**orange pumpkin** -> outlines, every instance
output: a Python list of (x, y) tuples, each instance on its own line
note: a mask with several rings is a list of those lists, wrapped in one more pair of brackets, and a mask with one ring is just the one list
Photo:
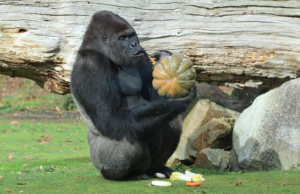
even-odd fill
[(153, 73), (154, 78), (152, 83), (154, 88), (157, 90), (160, 96), (164, 96), (168, 94), (173, 98), (178, 98), (187, 96), (189, 92), (195, 85), (195, 81), (196, 73), (193, 67), (193, 63), (189, 60), (178, 54), (175, 54), (169, 57), (163, 59), (157, 65), (156, 63)]

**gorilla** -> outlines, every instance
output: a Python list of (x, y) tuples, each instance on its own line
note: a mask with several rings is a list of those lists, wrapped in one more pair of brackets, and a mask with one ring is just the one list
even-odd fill
[(167, 96), (161, 98), (152, 85), (152, 75), (153, 67), (145, 50), (141, 47), (136, 33), (132, 26), (124, 19), (110, 11), (101, 11), (94, 14), (86, 31), (75, 62), (71, 76), (71, 92), (81, 114), (88, 127), (88, 141), (92, 163), (102, 174), (104, 178), (114, 180), (145, 180), (158, 171), (169, 178), (172, 170), (164, 165), (177, 147), (181, 133), (181, 119), (180, 115), (195, 96), (195, 90), (191, 91), (187, 97), (177, 99), (173, 99)]

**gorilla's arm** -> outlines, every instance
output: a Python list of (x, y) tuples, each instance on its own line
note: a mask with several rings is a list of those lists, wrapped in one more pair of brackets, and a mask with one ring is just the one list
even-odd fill
[[(129, 110), (130, 109), (113, 109), (109, 107), (93, 107), (92, 109), (88, 109), (87, 111), (96, 128), (100, 131), (103, 136), (114, 139), (119, 140), (125, 137), (134, 137), (138, 135), (142, 137), (149, 136), (153, 135), (157, 133), (156, 129), (160, 129), (156, 127), (163, 122), (168, 122), (179, 114), (184, 110), (184, 104), (180, 107), (176, 107), (176, 110), (171, 110), (170, 107), (164, 106), (160, 103), (150, 103), (140, 107)], [(172, 106), (174, 107), (177, 106), (173, 104)], [(87, 104), (84, 105), (87, 106)]]
[(190, 92), (188, 96), (183, 98), (177, 99), (168, 99), (160, 97), (157, 98), (156, 101), (151, 101), (153, 102), (145, 104), (141, 106), (140, 106), (134, 110), (132, 110), (132, 114), (135, 119), (143, 119), (153, 115), (157, 115), (156, 116), (160, 115), (165, 118), (163, 119), (168, 119), (167, 121), (171, 120), (172, 119), (176, 116), (183, 112), (186, 108), (191, 100), (195, 97), (196, 93), (195, 89)]
[[(89, 91), (86, 91), (87, 87), (81, 87), (75, 91), (73, 93), (92, 121), (95, 127), (100, 131), (102, 135), (112, 139), (120, 140), (124, 137), (132, 137), (137, 134), (142, 136), (149, 135), (157, 133), (155, 130), (160, 123), (164, 122), (168, 122), (177, 116), (186, 109), (185, 108), (190, 100), (188, 98), (184, 101), (170, 99), (163, 101), (151, 102), (140, 105), (135, 107), (131, 109), (119, 108), (116, 105), (119, 103), (116, 101), (115, 106), (111, 106), (111, 101), (107, 98), (102, 98), (97, 91), (97, 84), (91, 84), (88, 88)], [(84, 89), (81, 91), (79, 90)]]
[[(113, 79), (111, 79), (111, 73), (106, 69), (101, 69), (95, 65), (98, 61), (93, 61), (91, 55), (88, 60), (85, 58), (78, 58), (76, 63), (73, 69), (71, 87), (73, 95), (77, 101), (89, 116), (96, 128), (100, 131), (103, 136), (114, 139), (119, 140), (129, 135), (130, 136), (138, 134), (141, 135), (148, 135), (155, 134), (156, 126), (163, 122), (167, 122), (174, 118), (185, 110), (186, 107), (193, 97), (193, 94), (183, 99), (172, 99), (158, 98), (155, 100), (149, 101), (129, 109), (121, 108), (121, 95), (119, 94)], [(154, 88), (149, 86), (144, 92), (145, 96), (150, 95), (149, 98), (154, 95), (152, 90)], [(103, 64), (104, 59), (101, 59)], [(103, 68), (106, 65), (102, 65)]]

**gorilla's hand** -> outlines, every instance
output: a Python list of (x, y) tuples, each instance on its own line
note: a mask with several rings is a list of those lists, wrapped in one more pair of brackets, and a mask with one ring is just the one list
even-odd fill
[(181, 112), (185, 111), (186, 108), (189, 104), (196, 96), (196, 87), (192, 88), (188, 95), (188, 96), (181, 98), (171, 98), (167, 97), (166, 102), (166, 106), (168, 106), (168, 108), (175, 112)]
[(164, 58), (171, 56), (172, 56), (173, 53), (169, 51), (163, 50), (159, 50), (161, 51), (157, 51), (151, 54), (150, 56), (152, 59), (153, 57), (156, 62), (157, 62)]
[(146, 103), (137, 107), (134, 109), (132, 109), (130, 114), (132, 118), (136, 120), (140, 120), (144, 118), (150, 117), (156, 115), (157, 117), (160, 113), (160, 115), (165, 115), (167, 119), (168, 117), (173, 118), (185, 111), (190, 102), (195, 98), (196, 94), (196, 87), (194, 87), (186, 97), (182, 98), (178, 98), (174, 99), (175, 98), (160, 97), (157, 101), (150, 103)]

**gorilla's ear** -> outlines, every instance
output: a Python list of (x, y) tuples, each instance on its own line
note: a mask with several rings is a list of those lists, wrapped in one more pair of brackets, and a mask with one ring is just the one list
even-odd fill
[(97, 24), (93, 19), (87, 28), (87, 29), (84, 36), (83, 41), (79, 50), (79, 53), (84, 54), (82, 53), (91, 52), (103, 53), (102, 44), (102, 40), (103, 42), (107, 40), (107, 36), (102, 34), (103, 30), (99, 24)]
[(95, 48), (91, 47), (82, 47), (84, 48), (80, 48), (78, 52), (80, 54), (83, 56), (84, 56), (89, 53), (97, 53), (98, 55), (99, 51), (99, 50)]
[(83, 55), (84, 55), (88, 53), (99, 53), (97, 54), (103, 53), (103, 49), (101, 48), (100, 43), (97, 43), (97, 40), (88, 40), (90, 41), (84, 42), (82, 43), (81, 47), (80, 47), (78, 52)]

